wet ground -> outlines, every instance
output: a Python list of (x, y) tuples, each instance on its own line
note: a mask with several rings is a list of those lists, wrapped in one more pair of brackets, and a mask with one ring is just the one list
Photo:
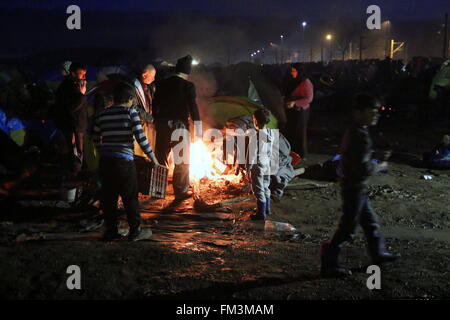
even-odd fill
[[(340, 214), (339, 186), (332, 182), (311, 180), (300, 177), (292, 181), (296, 186), (290, 188), (280, 202), (273, 204), (272, 221), (291, 223), (297, 230), (289, 232), (266, 231), (263, 223), (247, 221), (255, 205), (250, 193), (243, 191), (243, 185), (223, 187), (218, 184), (203, 184), (200, 194), (210, 204), (221, 203), (220, 207), (209, 212), (196, 212), (192, 199), (183, 202), (175, 209), (163, 210), (169, 203), (171, 194), (166, 201), (141, 198), (142, 215), (146, 226), (151, 227), (154, 234), (152, 240), (133, 243), (125, 241), (101, 242), (101, 222), (94, 213), (78, 212), (60, 202), (27, 202), (29, 207), (16, 212), (2, 212), (0, 254), (2, 265), (0, 269), (0, 297), (4, 299), (121, 299), (135, 298), (156, 299), (383, 299), (449, 299), (450, 232), (450, 196), (449, 185), (450, 171), (431, 171), (419, 166), (421, 153), (446, 130), (436, 129), (418, 141), (403, 131), (386, 131), (387, 136), (395, 137), (399, 143), (388, 173), (374, 177), (370, 191), (373, 206), (380, 216), (389, 249), (402, 254), (402, 260), (382, 268), (382, 289), (370, 291), (366, 286), (366, 267), (369, 263), (362, 234), (343, 250), (342, 263), (353, 270), (353, 276), (345, 279), (323, 279), (319, 277), (319, 245), (333, 233)], [(325, 161), (336, 152), (342, 129), (332, 125), (321, 127), (315, 126), (313, 117), (311, 132), (311, 154), (302, 165), (307, 166)], [(68, 265), (80, 265), (82, 276), (82, 290), (69, 291), (66, 286)], [(433, 180), (422, 180), (421, 175), (433, 175)], [(122, 219), (121, 227), (126, 230), (126, 221)]]

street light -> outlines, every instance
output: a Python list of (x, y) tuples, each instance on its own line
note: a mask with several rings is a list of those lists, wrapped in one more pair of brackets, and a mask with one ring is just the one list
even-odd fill
[(281, 63), (284, 63), (284, 58), (283, 43), (284, 36), (282, 35), (280, 35), (280, 57)]
[(303, 34), (302, 32), (303, 42), (305, 39), (305, 29), (307, 25), (307, 23), (308, 22), (304, 21), (302, 23)]
[[(331, 34), (327, 34), (325, 37), (325, 39), (329, 42), (330, 52), (330, 58), (332, 58), (331, 55), (331, 41), (333, 37)], [(322, 38), (321, 45), (321, 60), (323, 63), (324, 57), (324, 41)]]
[(331, 43), (332, 45), (331, 39), (332, 41), (333, 37), (331, 34), (327, 34), (326, 37), (326, 39), (329, 43), (329, 50), (330, 56), (330, 60), (331, 62), (333, 58), (332, 53), (332, 47)]

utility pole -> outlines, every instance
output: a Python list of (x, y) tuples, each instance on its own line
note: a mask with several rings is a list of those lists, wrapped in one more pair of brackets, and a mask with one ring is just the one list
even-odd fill
[(449, 48), (449, 44), (448, 25), (448, 13), (445, 14), (444, 33), (443, 31), (444, 37), (443, 54), (443, 58), (446, 59), (448, 58)]
[(333, 60), (333, 50), (331, 41), (329, 41), (329, 50), (330, 62), (334, 61)]
[(321, 44), (321, 61), (323, 64), (324, 58), (324, 43), (322, 39)]
[(362, 61), (362, 56), (363, 46), (362, 48), (363, 44), (363, 37), (364, 36), (360, 35), (359, 51), (359, 60)]

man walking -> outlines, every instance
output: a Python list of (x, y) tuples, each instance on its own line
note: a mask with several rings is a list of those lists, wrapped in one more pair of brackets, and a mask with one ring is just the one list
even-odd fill
[(378, 121), (378, 109), (376, 101), (373, 97), (367, 94), (357, 94), (352, 105), (352, 119), (353, 123), (344, 136), (341, 148), (342, 157), (341, 162), (344, 177), (341, 182), (341, 192), (343, 204), (343, 213), (336, 231), (330, 241), (322, 244), (321, 261), (321, 275), (327, 277), (337, 277), (351, 275), (350, 271), (339, 266), (338, 261), (339, 253), (345, 242), (352, 240), (355, 236), (357, 224), (361, 225), (366, 237), (368, 250), (372, 263), (377, 265), (396, 260), (400, 255), (386, 251), (384, 236), (379, 231), (379, 224), (378, 217), (370, 203), (368, 193), (368, 179), (373, 174), (387, 169), (387, 161), (376, 165), (372, 163), (372, 142), (367, 127), (376, 125)]
[[(196, 93), (194, 84), (187, 79), (191, 71), (192, 57), (188, 56), (178, 59), (176, 67), (176, 74), (168, 78), (163, 80), (157, 84), (153, 107), (153, 113), (156, 124), (156, 157), (160, 163), (167, 166), (169, 153), (178, 143), (183, 143), (184, 147), (180, 153), (174, 154), (175, 165), (173, 176), (173, 187), (176, 200), (182, 200), (191, 197), (192, 193), (189, 189), (189, 147), (190, 143), (189, 128), (189, 117), (193, 121), (200, 121), (198, 109), (196, 102)], [(172, 141), (171, 137), (173, 132), (181, 129), (184, 133), (182, 141)]]

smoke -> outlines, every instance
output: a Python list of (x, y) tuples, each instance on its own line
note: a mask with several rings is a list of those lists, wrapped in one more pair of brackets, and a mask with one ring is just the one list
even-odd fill
[(178, 58), (187, 54), (191, 54), (194, 58), (204, 64), (218, 63), (229, 64), (234, 63), (247, 56), (248, 48), (251, 37), (236, 24), (230, 19), (207, 18), (202, 15), (185, 12), (182, 14), (179, 13), (172, 16), (156, 30), (153, 30), (151, 38), (151, 46), (156, 48), (158, 56), (173, 62)]
[(195, 69), (191, 75), (189, 80), (193, 82), (196, 88), (197, 103), (199, 110), (200, 116), (203, 122), (204, 128), (205, 129), (213, 126), (215, 122), (213, 115), (211, 113), (211, 109), (207, 106), (210, 102), (212, 97), (216, 95), (218, 89), (218, 85), (216, 80), (213, 74), (205, 69)]

